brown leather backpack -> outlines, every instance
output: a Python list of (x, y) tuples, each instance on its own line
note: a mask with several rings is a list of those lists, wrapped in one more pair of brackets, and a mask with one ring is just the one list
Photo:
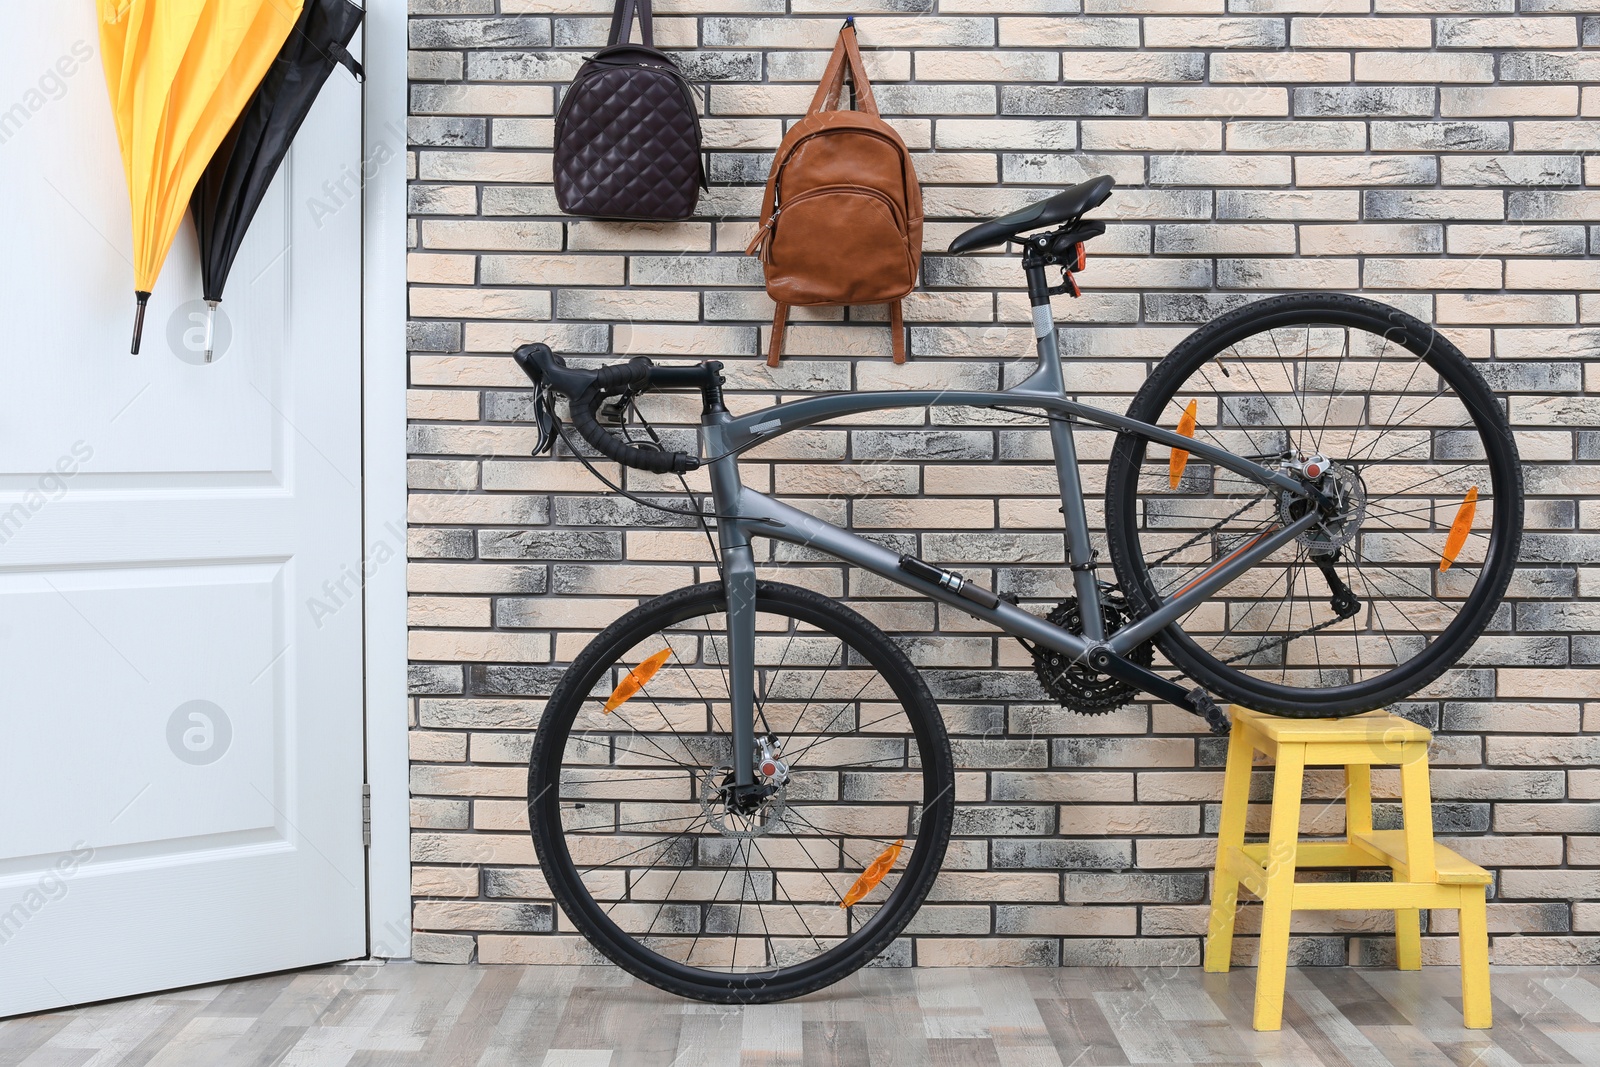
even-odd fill
[[(767, 364), (778, 367), (789, 306), (857, 305), (888, 302), (895, 363), (906, 360), (901, 299), (915, 288), (921, 255), (923, 215), (920, 187), (904, 142), (878, 115), (850, 19), (842, 29), (807, 115), (787, 132), (777, 151), (766, 187), (759, 230), (746, 251), (762, 256), (767, 294), (777, 303)], [(858, 110), (837, 110), (847, 65), (854, 85)]]

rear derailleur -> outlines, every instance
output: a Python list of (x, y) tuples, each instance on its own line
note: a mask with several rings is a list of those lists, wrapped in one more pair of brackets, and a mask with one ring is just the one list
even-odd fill
[(1361, 603), (1350, 588), (1338, 575), (1333, 566), (1340, 558), (1339, 550), (1325, 556), (1311, 556), (1312, 562), (1316, 565), (1328, 584), (1330, 592), (1330, 606), (1337, 616), (1337, 622), (1351, 618), (1361, 611)]

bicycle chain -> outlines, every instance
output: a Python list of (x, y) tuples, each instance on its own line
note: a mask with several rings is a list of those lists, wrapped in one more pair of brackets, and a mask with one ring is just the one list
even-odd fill
[(1218, 528), (1242, 514), (1255, 504), (1269, 499), (1268, 495), (1264, 495), (1250, 500), (1244, 505), (1231, 514), (1225, 517), (1187, 541), (1180, 544), (1164, 555), (1146, 564), (1147, 569), (1159, 566), (1166, 562), (1185, 549), (1199, 543), (1207, 537), (1217, 532)]
[[(1220, 527), (1236, 518), (1257, 503), (1268, 499), (1267, 494), (1247, 501), (1243, 506), (1193, 537), (1155, 560), (1147, 563), (1147, 569), (1160, 566), (1187, 548), (1199, 543), (1206, 538), (1216, 533)], [(1268, 641), (1254, 648), (1220, 661), (1224, 666), (1232, 664), (1270, 649), (1286, 645), (1296, 639), (1324, 630), (1347, 620), (1351, 615), (1344, 615), (1293, 634)]]

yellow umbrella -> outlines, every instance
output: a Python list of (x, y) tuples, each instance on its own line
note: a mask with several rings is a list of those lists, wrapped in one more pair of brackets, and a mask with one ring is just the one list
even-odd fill
[(242, 111), (297, 21), (304, 0), (99, 0), (101, 51), (131, 199), (137, 308), (132, 351), (138, 353), (145, 307), (194, 188), (216, 150)]

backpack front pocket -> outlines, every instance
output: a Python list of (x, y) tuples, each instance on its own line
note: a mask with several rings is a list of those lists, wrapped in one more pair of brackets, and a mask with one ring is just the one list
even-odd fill
[(908, 248), (904, 213), (891, 198), (874, 188), (839, 184), (813, 188), (778, 205), (762, 250), (768, 292), (776, 300), (793, 305), (832, 305), (869, 304), (900, 299), (914, 287), (916, 267)]

